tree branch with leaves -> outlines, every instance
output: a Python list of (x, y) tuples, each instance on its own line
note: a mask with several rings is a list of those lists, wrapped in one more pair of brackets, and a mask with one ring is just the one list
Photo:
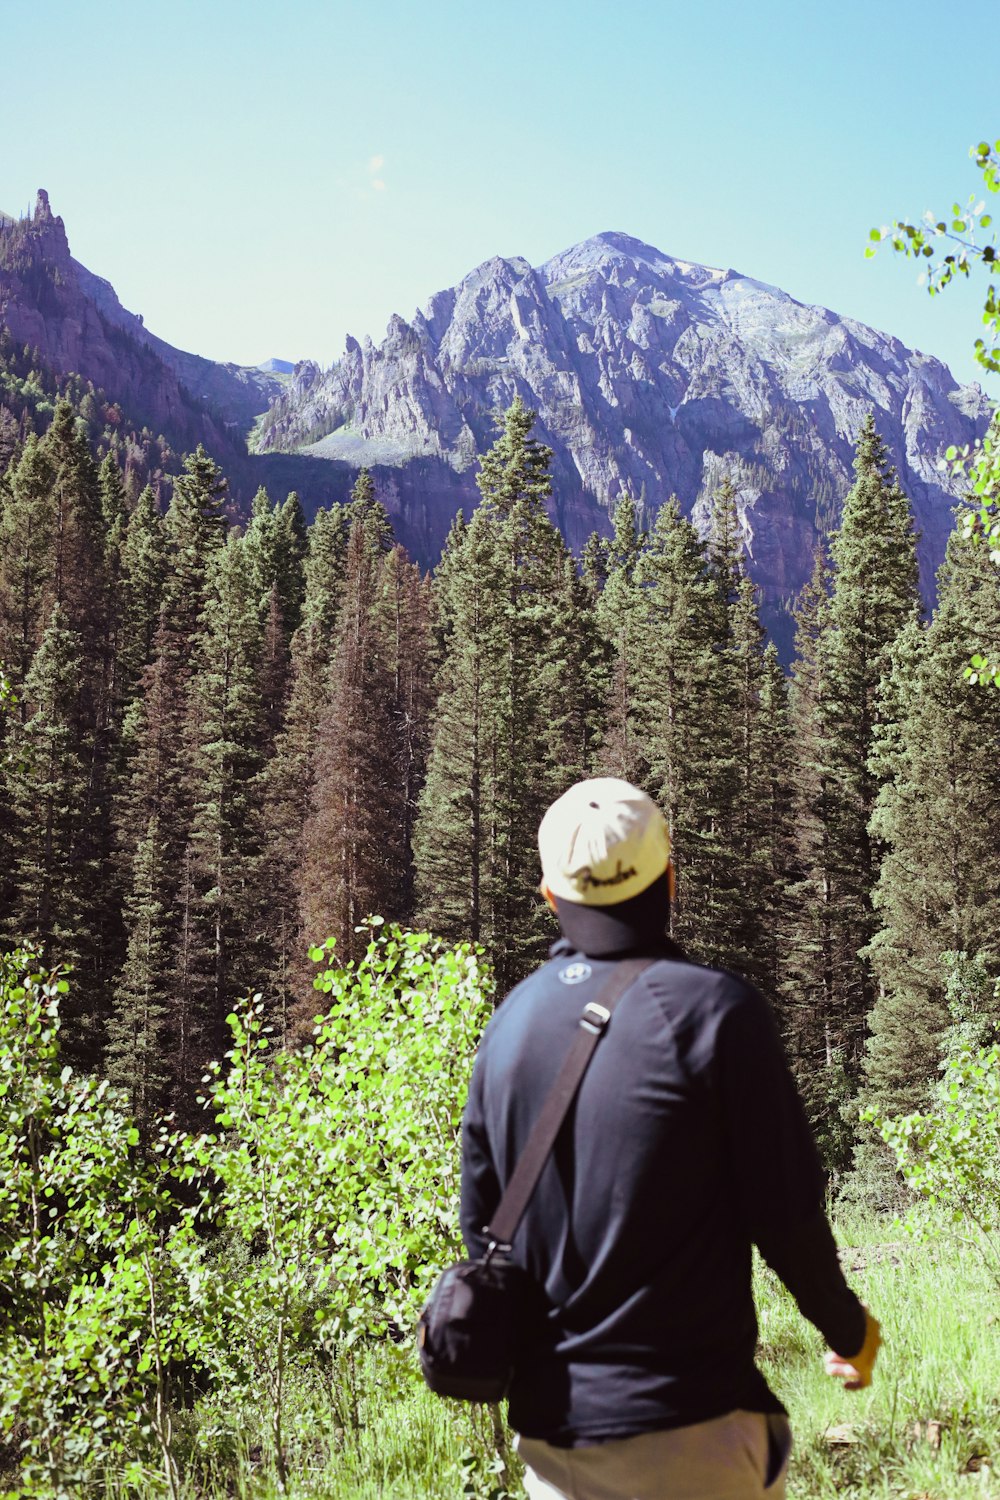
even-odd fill
[[(949, 216), (939, 218), (929, 209), (918, 224), (896, 219), (891, 227), (872, 228), (865, 254), (872, 258), (880, 244), (888, 242), (896, 253), (921, 260), (926, 266), (919, 279), (932, 297), (941, 294), (956, 277), (969, 278), (974, 270), (989, 277), (981, 316), (988, 336), (975, 339), (974, 352), (978, 363), (989, 373), (1000, 373), (1000, 298), (997, 280), (1000, 251), (992, 215), (986, 211), (988, 198), (973, 192), (964, 206), (955, 201)], [(1000, 567), (1000, 415), (997, 411), (985, 436), (971, 444), (948, 447), (943, 460), (954, 476), (967, 478), (970, 503), (958, 520), (962, 536), (972, 544), (986, 544), (991, 561)], [(972, 685), (1000, 684), (1000, 641), (973, 654), (963, 674)], [(1000, 138), (992, 144), (984, 140), (970, 148), (988, 195), (1000, 193)]]

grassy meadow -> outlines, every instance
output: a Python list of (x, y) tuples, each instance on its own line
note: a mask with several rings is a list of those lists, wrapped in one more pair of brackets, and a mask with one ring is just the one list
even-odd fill
[[(164, 1124), (148, 1151), (127, 1113), (127, 1097), (61, 1063), (56, 1013), (66, 980), (24, 974), (17, 955), (0, 964), (0, 1088), (6, 1129), (0, 1133), (0, 1330), (0, 1500), (153, 1500), (370, 1500), (515, 1500), (522, 1492), (517, 1458), (500, 1410), (440, 1401), (421, 1385), (411, 1329), (433, 1271), (456, 1255), (457, 1142), (469, 1057), (488, 1005), (475, 952), (390, 928), (373, 935), (364, 964), (320, 975), (329, 1008), (308, 1047), (272, 1056), (259, 997), (229, 1017), (234, 1045), (206, 1082), (215, 1129), (193, 1136)], [(768, 1269), (756, 1268), (761, 1364), (791, 1414), (796, 1441), (790, 1478), (792, 1500), (838, 1495), (905, 1500), (1000, 1499), (1000, 1242), (996, 1226), (1000, 1058), (995, 1048), (961, 1052), (945, 1069), (932, 1115), (895, 1121), (906, 1171), (924, 1197), (911, 1199), (913, 1234), (892, 1216), (842, 1207), (834, 1217), (847, 1276), (882, 1324), (885, 1343), (870, 1391), (848, 1392), (823, 1372), (821, 1340)]]
[[(882, 1322), (884, 1343), (871, 1389), (851, 1394), (822, 1372), (822, 1341), (771, 1273), (757, 1266), (762, 1367), (791, 1414), (796, 1438), (789, 1483), (791, 1500), (821, 1500), (828, 1496), (928, 1500), (1000, 1500), (1000, 1288), (975, 1246), (954, 1236), (913, 1239), (893, 1220), (856, 1216), (837, 1225), (851, 1282)], [(517, 1458), (497, 1438), (490, 1411), (442, 1402), (424, 1389), (415, 1375), (411, 1347), (386, 1345), (358, 1349), (335, 1367), (301, 1369), (296, 1372), (289, 1441), (290, 1500), (501, 1500), (522, 1494)], [(178, 1437), (190, 1460), (184, 1500), (231, 1496), (244, 1500), (278, 1500), (283, 1494), (269, 1462), (266, 1409), (228, 1408), (215, 1396), (184, 1416)]]
[(915, 1241), (889, 1220), (846, 1219), (836, 1227), (850, 1281), (881, 1322), (884, 1342), (869, 1391), (848, 1392), (822, 1372), (822, 1339), (799, 1316), (788, 1294), (768, 1271), (760, 1269), (758, 1298), (763, 1368), (791, 1414), (796, 1438), (788, 1491), (795, 1500), (818, 1500), (825, 1496), (886, 1497), (902, 1500), (957, 1500), (961, 1497), (1000, 1497), (1000, 1288), (976, 1246), (952, 1236)]

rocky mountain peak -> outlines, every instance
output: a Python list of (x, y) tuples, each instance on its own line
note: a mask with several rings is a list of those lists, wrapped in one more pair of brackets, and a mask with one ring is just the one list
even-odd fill
[(554, 256), (541, 267), (539, 273), (548, 287), (554, 291), (561, 290), (564, 283), (572, 283), (583, 275), (618, 286), (649, 285), (677, 282), (696, 287), (721, 282), (735, 273), (728, 271), (706, 267), (671, 257), (638, 239), (619, 231), (604, 231)]
[(70, 252), (63, 219), (52, 212), (48, 194), (45, 189), (39, 188), (34, 209), (30, 218), (17, 219), (5, 214), (0, 214), (0, 224), (13, 238), (7, 242), (11, 247), (16, 243), (17, 255), (22, 265), (30, 263), (36, 270), (48, 266), (66, 274), (71, 264)]
[(535, 269), (522, 257), (491, 256), (451, 288), (436, 293), (411, 323), (395, 317), (381, 345), (350, 343), (345, 357), (327, 372), (296, 380), (262, 421), (261, 447), (383, 468), (400, 530), (424, 557), (433, 556), (458, 505), (475, 504), (474, 462), (493, 438), (493, 415), (518, 395), (538, 413), (538, 435), (553, 448), (554, 515), (571, 544), (579, 545), (591, 528), (607, 529), (609, 512), (625, 492), (637, 497), (648, 520), (672, 492), (696, 521), (705, 519), (709, 492), (727, 475), (735, 484), (748, 563), (773, 617), (807, 580), (816, 539), (835, 525), (852, 477), (853, 442), (868, 410), (874, 413), (915, 509), (927, 592), (951, 522), (954, 488), (937, 463), (945, 445), (968, 441), (984, 429), (991, 408), (977, 387), (960, 388), (941, 363), (906, 349), (898, 340), (742, 274), (677, 259), (623, 232), (609, 229), (561, 252)]
[(177, 349), (146, 330), (142, 316), (123, 308), (110, 282), (96, 275), (72, 257), (63, 218), (53, 213), (47, 191), (39, 188), (32, 217), (0, 221), (0, 321), (17, 343), (38, 349), (42, 361), (60, 376), (75, 373), (87, 379), (155, 431), (170, 433), (173, 441), (190, 448), (202, 441), (222, 452), (238, 444), (258, 413), (284, 388), (273, 372), (220, 364)]

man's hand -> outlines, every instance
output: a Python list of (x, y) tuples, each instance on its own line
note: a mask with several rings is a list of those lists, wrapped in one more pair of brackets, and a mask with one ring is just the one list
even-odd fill
[(866, 1326), (864, 1342), (859, 1352), (849, 1358), (831, 1351), (826, 1352), (824, 1369), (829, 1376), (842, 1379), (846, 1390), (857, 1390), (870, 1385), (873, 1367), (882, 1342), (879, 1323), (865, 1308)]

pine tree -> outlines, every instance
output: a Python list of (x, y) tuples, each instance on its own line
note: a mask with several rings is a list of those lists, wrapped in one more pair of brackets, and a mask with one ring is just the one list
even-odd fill
[(784, 866), (773, 859), (787, 856), (782, 784), (787, 747), (784, 694), (776, 658), (766, 654), (754, 588), (744, 576), (734, 486), (725, 480), (713, 497), (708, 541), (703, 544), (672, 498), (663, 508), (645, 545), (637, 534), (632, 503), (620, 507), (599, 610), (616, 649), (608, 736), (602, 757), (608, 769), (645, 787), (663, 806), (672, 838), (678, 889), (671, 929), (700, 958), (738, 969), (775, 994), (778, 942), (772, 927), (780, 910)]
[(788, 996), (787, 974), (793, 919), (791, 888), (794, 873), (795, 825), (792, 795), (794, 786), (793, 767), (795, 748), (791, 724), (788, 685), (773, 641), (765, 648), (761, 681), (756, 746), (757, 774), (757, 820), (754, 849), (755, 858), (767, 874), (757, 947), (761, 965), (759, 972), (762, 991), (775, 1004), (784, 1019)]
[(415, 837), (419, 922), (450, 940), (491, 941), (493, 934), (491, 917), (494, 875), (491, 838), (495, 769), (494, 738), (500, 722), (502, 687), (499, 674), (505, 661), (502, 562), (495, 519), (485, 507), (479, 507), (466, 527), (453, 532), (437, 578), (440, 613), (448, 621), (434, 710), (427, 777), (421, 798)]
[(499, 989), (508, 988), (542, 955), (552, 925), (548, 911), (538, 897), (537, 828), (547, 805), (570, 783), (561, 757), (565, 741), (566, 703), (565, 660), (556, 654), (556, 630), (566, 549), (545, 508), (551, 493), (551, 449), (531, 435), (536, 415), (517, 398), (498, 423), (498, 438), (482, 460), (477, 482), (487, 516), (495, 520), (502, 569), (503, 662), (497, 664), (500, 714), (494, 746), (491, 858), (495, 873), (492, 893), (491, 942)]
[[(834, 1008), (833, 928), (831, 914), (833, 892), (830, 844), (831, 786), (821, 708), (824, 690), (820, 644), (826, 633), (831, 574), (822, 542), (816, 548), (812, 575), (796, 605), (795, 659), (792, 670), (790, 712), (796, 752), (793, 761), (795, 841), (791, 898), (795, 915), (788, 959), (788, 985), (785, 1007), (786, 1039), (801, 1087), (808, 1092), (822, 1069), (829, 1074), (836, 1062), (831, 1024)], [(829, 1079), (819, 1095), (827, 1101)], [(813, 1110), (814, 1122), (823, 1111)]]
[(401, 863), (394, 892), (395, 910), (399, 920), (410, 921), (414, 907), (414, 872), (413, 839), (418, 797), (425, 776), (431, 693), (430, 630), (431, 604), (429, 580), (422, 577), (419, 567), (408, 559), (403, 548), (397, 545), (382, 563), (378, 580), (377, 623), (384, 645), (391, 684), (390, 708), (396, 784), (392, 797), (400, 811)]
[(702, 961), (722, 961), (726, 953), (736, 882), (732, 844), (733, 712), (731, 685), (719, 659), (727, 641), (727, 611), (704, 545), (673, 500), (662, 506), (639, 568), (647, 616), (635, 690), (637, 735), (648, 748), (649, 772), (645, 787), (661, 805), (670, 829), (678, 892), (670, 925), (673, 935)]
[(99, 467), (98, 480), (104, 540), (103, 576), (107, 592), (102, 611), (105, 627), (104, 660), (101, 721), (103, 732), (109, 737), (108, 752), (111, 752), (110, 738), (118, 735), (124, 703), (123, 661), (124, 599), (124, 552), (127, 538), (128, 516), (122, 474), (110, 452)]
[(184, 473), (175, 480), (173, 494), (165, 519), (165, 527), (171, 550), (166, 594), (169, 626), (176, 636), (190, 644), (197, 633), (206, 598), (207, 574), (212, 557), (224, 544), (227, 530), (224, 503), (228, 485), (218, 466), (200, 444), (195, 453), (184, 459)]
[(301, 926), (312, 942), (334, 936), (343, 959), (356, 958), (357, 927), (368, 914), (395, 917), (404, 862), (403, 832), (405, 821), (402, 790), (396, 771), (392, 670), (376, 607), (382, 556), (366, 510), (360, 506), (353, 517), (349, 536), (343, 597), (331, 670), (328, 704), (319, 728), (313, 760), (311, 807), (303, 833), (303, 860), (300, 876)]
[(191, 812), (185, 740), (190, 673), (185, 644), (170, 627), (165, 606), (149, 662), (125, 717), (122, 739), (123, 768), (115, 808), (115, 840), (118, 882), (123, 892), (124, 960), (114, 986), (108, 1033), (108, 1075), (134, 1092), (134, 1101), (154, 1112), (159, 1108), (186, 1108), (182, 1085), (195, 1074), (191, 1050), (193, 984), (182, 937), (189, 908), (181, 900)]
[[(873, 747), (894, 713), (882, 687), (897, 639), (919, 608), (914, 538), (908, 505), (870, 415), (859, 433), (853, 486), (845, 501), (840, 527), (831, 540), (831, 581), (828, 601), (815, 600), (805, 618), (796, 689), (796, 732), (800, 750), (798, 803), (806, 821), (799, 841), (794, 971), (802, 978), (798, 1051), (824, 1063), (824, 1075), (810, 1085), (819, 1102), (816, 1113), (828, 1113), (831, 1098), (845, 1102), (858, 1087), (868, 1017), (876, 994), (872, 974), (863, 953), (876, 931), (871, 900), (883, 849), (869, 827), (881, 781), (872, 759)], [(841, 1168), (848, 1137), (839, 1129), (828, 1144), (830, 1164)]]
[(785, 685), (773, 646), (768, 649), (759, 617), (755, 585), (744, 575), (738, 583), (735, 599), (729, 607), (730, 633), (725, 666), (733, 676), (735, 773), (731, 840), (737, 887), (727, 927), (727, 965), (749, 978), (772, 1000), (778, 999), (783, 973), (784, 939), (787, 935), (785, 901), (789, 870), (791, 830), (788, 809), (790, 790), (790, 750)]
[(94, 862), (88, 803), (92, 750), (80, 721), (82, 651), (78, 633), (68, 627), (62, 606), (56, 604), (21, 691), (21, 717), (11, 724), (5, 779), (13, 820), (13, 900), (4, 924), (10, 942), (38, 946), (46, 963), (71, 966), (75, 971), (71, 1000), (64, 1009), (65, 1045), (72, 1059), (94, 1065), (99, 1054), (95, 992), (99, 982), (100, 924), (95, 911), (100, 869)]
[(606, 582), (607, 570), (607, 556), (608, 542), (593, 531), (587, 539), (582, 552), (580, 567), (581, 575), (591, 597), (595, 602), (599, 598)]
[(129, 509), (127, 502), (123, 475), (113, 454), (108, 452), (98, 468), (98, 481), (101, 511), (107, 548), (116, 544), (122, 546), (127, 528)]
[(272, 507), (265, 489), (259, 489), (254, 499), (250, 522), (243, 541), (250, 590), (257, 603), (263, 632), (260, 671), (260, 685), (266, 730), (265, 752), (269, 755), (282, 725), (287, 704), (291, 671), (291, 637), (300, 620), (304, 588), (303, 561), (304, 550), (300, 538), (301, 509), (295, 496), (290, 496), (284, 507)]
[(44, 630), (51, 599), (48, 590), (52, 572), (54, 506), (52, 496), (54, 473), (51, 456), (33, 437), (29, 439), (9, 482), (9, 492), (0, 517), (0, 656), (15, 685), (23, 683)]
[(289, 641), (300, 625), (305, 592), (304, 564), (308, 550), (308, 529), (298, 494), (291, 492), (276, 513), (276, 583), (284, 623)]
[[(671, 546), (661, 547), (654, 633), (645, 648), (654, 673), (661, 662), (672, 691), (663, 708), (674, 724), (681, 755), (676, 755), (678, 870), (683, 858), (687, 876), (679, 884), (677, 927), (698, 955), (743, 974), (776, 1001), (781, 981), (780, 958), (788, 859), (788, 731), (784, 685), (775, 653), (767, 651), (755, 587), (745, 574), (735, 486), (726, 477), (711, 498), (709, 533), (701, 557), (669, 511), (664, 524)], [(672, 619), (664, 620), (663, 597), (664, 593)], [(653, 704), (662, 691), (650, 685)], [(658, 743), (670, 743), (661, 729)], [(686, 674), (676, 671), (686, 661)]]
[(362, 466), (350, 494), (351, 511), (350, 516), (351, 526), (357, 520), (362, 519), (366, 527), (370, 544), (374, 550), (387, 554), (392, 548), (395, 540), (390, 519), (383, 503), (377, 499), (375, 483), (369, 469)]
[(264, 776), (263, 791), (267, 832), (267, 867), (273, 872), (272, 895), (268, 911), (269, 989), (273, 1002), (275, 1023), (282, 1038), (286, 1038), (293, 1008), (308, 1008), (312, 971), (306, 968), (306, 949), (311, 939), (301, 930), (300, 873), (303, 860), (303, 831), (312, 801), (317, 743), (330, 695), (330, 667), (343, 591), (347, 537), (344, 508), (335, 505), (330, 511), (320, 510), (309, 528), (301, 622), (291, 641), (288, 707)]
[(170, 955), (170, 921), (162, 899), (171, 883), (163, 862), (170, 842), (164, 838), (158, 815), (154, 811), (135, 849), (128, 882), (124, 916), (129, 936), (124, 964), (115, 984), (111, 1018), (108, 1025), (105, 1070), (108, 1079), (128, 1091), (137, 1121), (146, 1124), (168, 1107), (171, 1076), (169, 959)]
[(317, 634), (317, 638), (329, 647), (339, 614), (345, 573), (348, 535), (348, 512), (341, 505), (333, 505), (329, 510), (319, 509), (309, 529), (307, 554), (303, 565), (304, 581), (304, 594), (302, 610), (302, 627)]
[(290, 685), (291, 656), (279, 587), (276, 580), (268, 592), (262, 630), (262, 642), (259, 657), (259, 690), (261, 701), (264, 740), (261, 746), (266, 759), (273, 754), (275, 742), (284, 722)]
[(167, 573), (166, 540), (163, 523), (153, 490), (147, 485), (140, 493), (128, 522), (121, 553), (121, 610), (119, 668), (122, 695), (125, 702), (130, 701), (143, 671), (153, 659), (155, 637), (160, 618)]
[(525, 406), (520, 397), (516, 395), (511, 405), (497, 421), (498, 438), (480, 461), (477, 483), (482, 498), (494, 506), (502, 518), (508, 518), (516, 508), (527, 517), (536, 517), (551, 494), (550, 468), (553, 455), (552, 450), (532, 435), (536, 413)]
[(708, 560), (724, 604), (731, 608), (736, 605), (740, 587), (745, 575), (743, 563), (743, 550), (737, 505), (737, 491), (730, 477), (725, 476), (710, 498), (708, 546), (707, 550)]
[(67, 624), (80, 635), (85, 692), (99, 695), (107, 634), (107, 588), (105, 574), (106, 540), (100, 483), (84, 432), (79, 431), (72, 407), (66, 402), (60, 402), (41, 444), (50, 461), (52, 472), (52, 557), (51, 600), (62, 607)]
[[(111, 694), (114, 670), (110, 592), (106, 568), (108, 545), (99, 477), (84, 433), (68, 401), (59, 401), (47, 432), (38, 445), (36, 482), (44, 473), (48, 495), (31, 494), (29, 510), (21, 510), (21, 521), (48, 526), (47, 556), (27, 612), (24, 594), (20, 602), (22, 651), (36, 640), (43, 622), (47, 623), (25, 680), (39, 681), (35, 665), (42, 653), (39, 669), (54, 673), (62, 662), (60, 641), (71, 640), (78, 657), (72, 713), (60, 718), (60, 731), (70, 735), (67, 753), (85, 764), (85, 779), (80, 788), (73, 838), (73, 871), (67, 873), (67, 892), (82, 880), (81, 910), (86, 910), (86, 931), (73, 940), (80, 955), (74, 1000), (74, 1026), (88, 1033), (88, 1049), (100, 1030), (119, 939), (115, 896), (110, 879), (110, 818)], [(25, 561), (27, 551), (18, 547), (19, 565)], [(23, 629), (33, 608), (34, 626)], [(54, 713), (57, 699), (48, 699)], [(70, 1047), (77, 1041), (67, 1032)]]
[(269, 595), (277, 573), (277, 525), (276, 508), (272, 506), (266, 489), (260, 486), (251, 501), (250, 519), (243, 538), (243, 547), (251, 590), (261, 604)]
[(764, 898), (759, 871), (753, 856), (758, 772), (756, 735), (764, 635), (757, 612), (756, 592), (745, 576), (735, 486), (726, 476), (711, 496), (706, 552), (708, 572), (716, 590), (714, 668), (711, 682), (703, 685), (702, 701), (709, 714), (710, 740), (698, 805), (692, 809), (700, 824), (700, 865), (705, 903), (718, 914), (711, 948), (712, 961), (761, 979), (757, 952)]
[[(152, 496), (141, 497), (131, 520), (123, 558), (130, 577), (126, 603), (142, 634), (149, 634), (149, 601), (139, 595), (145, 578), (159, 591), (162, 567), (162, 600), (149, 664), (143, 670), (123, 729), (122, 768), (115, 810), (116, 868), (124, 893), (124, 968), (116, 983), (109, 1034), (117, 1047), (124, 1036), (136, 1034), (136, 1017), (144, 1013), (148, 985), (129, 969), (130, 957), (142, 948), (151, 905), (168, 914), (164, 939), (170, 951), (164, 980), (171, 1000), (167, 1028), (170, 1062), (164, 1096), (178, 1109), (191, 1109), (193, 1083), (214, 1041), (205, 993), (212, 981), (206, 974), (203, 888), (200, 884), (192, 826), (199, 800), (206, 801), (199, 717), (193, 694), (203, 668), (203, 650), (211, 577), (227, 531), (223, 507), (227, 481), (202, 447), (185, 459), (161, 532)], [(148, 860), (136, 862), (136, 852), (148, 843)], [(168, 545), (165, 560), (160, 549), (161, 534)], [(140, 653), (133, 654), (129, 666), (135, 671)]]
[(900, 631), (919, 611), (915, 543), (908, 503), (889, 464), (887, 452), (870, 415), (862, 426), (855, 463), (856, 481), (845, 502), (841, 525), (831, 542), (833, 581), (825, 629), (819, 643), (824, 685), (821, 719), (831, 792), (829, 811), (832, 899), (830, 909), (833, 943), (833, 1016), (830, 1022), (851, 1078), (858, 1077), (868, 1014), (875, 996), (869, 967), (859, 955), (875, 935), (871, 899), (882, 852), (869, 827), (880, 784), (870, 762), (876, 735), (885, 718), (880, 686)]
[(550, 926), (537, 894), (537, 826), (545, 806), (568, 784), (560, 756), (567, 741), (564, 662), (553, 653), (565, 576), (565, 549), (545, 511), (551, 450), (530, 436), (534, 416), (517, 400), (505, 416), (499, 438), (482, 460), (478, 482), (483, 499), (468, 525), (454, 528), (437, 583), (444, 631), (428, 768), (415, 838), (419, 919), (449, 937), (483, 941), (491, 948), (501, 989), (519, 977), (539, 954)]
[(596, 773), (608, 694), (609, 650), (599, 627), (593, 597), (568, 548), (563, 555), (561, 583), (555, 595), (554, 617), (548, 628), (548, 655), (553, 665), (551, 679), (553, 780), (567, 785)]
[(1000, 749), (1000, 694), (969, 688), (962, 676), (969, 657), (985, 641), (1000, 640), (1000, 578), (982, 549), (971, 546), (955, 531), (939, 574), (938, 607), (926, 631), (911, 623), (894, 652), (891, 681), (886, 690), (898, 703), (898, 723), (877, 741), (873, 761), (881, 783), (871, 830), (886, 849), (873, 899), (880, 927), (867, 950), (878, 984), (866, 1050), (864, 1102), (886, 1115), (923, 1108), (937, 1074), (942, 1034), (951, 1019), (948, 1008), (949, 953), (979, 959), (993, 976), (1000, 972), (1000, 855), (994, 830), (982, 812), (995, 798), (997, 754)]
[(261, 862), (263, 844), (258, 779), (262, 766), (263, 725), (259, 687), (260, 615), (243, 539), (232, 536), (214, 559), (197, 650), (199, 669), (192, 685), (187, 732), (191, 753), (190, 873), (196, 895), (191, 940), (196, 1026), (203, 1062), (216, 1055), (225, 1038), (224, 1018), (235, 1000), (253, 989), (263, 968)]
[(648, 777), (649, 765), (645, 735), (637, 734), (639, 713), (634, 699), (644, 650), (643, 629), (645, 606), (638, 568), (647, 538), (638, 530), (635, 500), (628, 494), (620, 499), (613, 515), (613, 539), (602, 548), (603, 581), (596, 607), (597, 622), (612, 655), (606, 691), (606, 727), (600, 757), (602, 768), (609, 774), (641, 786)]

